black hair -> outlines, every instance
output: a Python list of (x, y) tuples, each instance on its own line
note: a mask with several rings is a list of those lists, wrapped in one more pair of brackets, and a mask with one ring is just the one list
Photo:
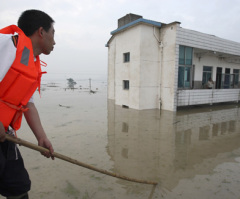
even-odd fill
[(18, 27), (24, 32), (26, 36), (30, 36), (34, 34), (33, 33), (41, 27), (42, 27), (47, 33), (50, 28), (52, 23), (54, 23), (54, 21), (49, 15), (42, 11), (33, 9), (31, 10), (27, 10), (22, 13), (18, 20)]

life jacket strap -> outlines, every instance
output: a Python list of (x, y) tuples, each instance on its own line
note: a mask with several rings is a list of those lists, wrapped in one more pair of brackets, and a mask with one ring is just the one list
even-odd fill
[(43, 62), (45, 61), (40, 60), (40, 65), (46, 67), (47, 65), (47, 63)]
[(29, 109), (28, 108), (24, 108), (22, 105), (18, 106), (12, 104), (4, 101), (0, 99), (0, 103), (1, 102), (5, 104), (11, 108), (16, 110), (19, 111), (25, 112)]
[[(0, 99), (0, 102), (4, 103), (6, 105), (11, 108), (16, 110), (16, 112), (12, 120), (10, 126), (12, 126), (11, 124), (13, 124), (18, 120), (22, 118), (22, 114), (28, 110), (30, 108), (24, 108), (22, 105), (18, 106), (12, 104), (4, 101)], [(14, 130), (15, 132), (15, 129)]]

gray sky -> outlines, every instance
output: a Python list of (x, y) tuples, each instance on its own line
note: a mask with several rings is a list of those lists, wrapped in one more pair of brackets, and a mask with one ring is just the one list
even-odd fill
[(79, 73), (88, 75), (95, 73), (107, 76), (107, 49), (105, 45), (111, 36), (109, 33), (117, 28), (117, 20), (127, 14), (132, 13), (140, 15), (147, 19), (167, 23), (177, 21), (181, 22), (181, 27), (198, 31), (214, 35), (229, 40), (240, 42), (240, 0), (152, 0), (133, 0), (129, 1), (125, 0), (43, 0), (39, 1), (29, 0), (1, 0), (0, 7), (0, 29), (11, 24), (15, 24), (22, 11), (29, 9), (39, 9), (49, 14), (55, 20), (55, 24), (56, 36), (55, 34), (56, 45), (53, 52), (48, 56), (41, 56), (41, 59), (49, 64), (47, 68), (48, 73)]

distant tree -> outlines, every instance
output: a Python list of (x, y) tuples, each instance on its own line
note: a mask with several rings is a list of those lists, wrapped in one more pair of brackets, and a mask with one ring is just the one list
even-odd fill
[(74, 88), (74, 87), (77, 83), (71, 78), (67, 79), (68, 81), (68, 87), (70, 88)]

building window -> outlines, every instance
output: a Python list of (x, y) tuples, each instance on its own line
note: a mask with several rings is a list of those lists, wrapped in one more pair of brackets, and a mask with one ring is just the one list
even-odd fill
[(178, 79), (178, 88), (189, 88), (191, 87), (192, 73), (192, 53), (193, 49), (190, 47), (183, 46), (179, 46), (179, 62)]
[(127, 133), (128, 131), (128, 127), (129, 129), (128, 123), (123, 122), (122, 125), (122, 132), (123, 132)]
[(211, 79), (212, 77), (212, 67), (210, 66), (203, 66), (203, 71), (202, 82), (202, 86), (205, 86), (207, 83), (210, 77)]
[(123, 80), (123, 89), (125, 90), (129, 90), (129, 80)]
[(224, 74), (220, 74), (220, 80), (221, 78), (220, 87), (221, 89), (225, 89), (234, 88), (238, 86), (237, 84), (236, 86), (234, 85), (235, 75), (233, 74), (226, 73)]
[(233, 80), (234, 84), (234, 88), (238, 88), (239, 80), (239, 69), (233, 69), (234, 81)]
[(123, 61), (126, 62), (130, 62), (130, 52), (126, 53), (124, 53), (123, 56)]
[(227, 89), (232, 87), (230, 86), (232, 85), (231, 83), (233, 80), (233, 75), (230, 74), (230, 68), (225, 68), (225, 74), (222, 75), (224, 75), (222, 79), (224, 80), (223, 83), (223, 88)]

